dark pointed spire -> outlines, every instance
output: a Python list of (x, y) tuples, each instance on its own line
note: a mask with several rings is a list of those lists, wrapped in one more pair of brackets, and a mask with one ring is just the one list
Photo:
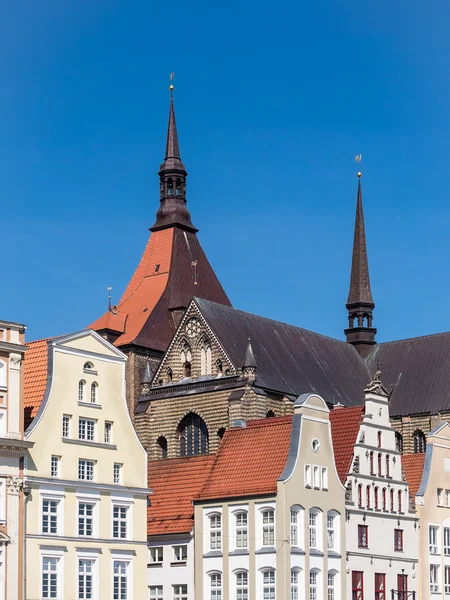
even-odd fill
[(187, 173), (183, 162), (181, 161), (178, 138), (174, 105), (173, 96), (173, 84), (170, 87), (170, 104), (165, 157), (159, 171), (160, 183), (160, 207), (157, 213), (156, 221), (150, 229), (154, 231), (170, 227), (177, 226), (183, 229), (194, 232), (199, 231), (192, 225), (190, 214), (186, 206), (186, 181)]
[(248, 342), (244, 359), (242, 367), (242, 371), (245, 377), (254, 382), (256, 378), (256, 372), (257, 366), (250, 338), (248, 338)]
[(151, 367), (150, 362), (147, 358), (147, 360), (142, 377), (141, 384), (141, 394), (143, 395), (149, 392), (151, 387), (151, 383), (153, 379), (153, 373)]
[(344, 331), (348, 342), (354, 344), (363, 356), (369, 354), (371, 347), (375, 342), (376, 329), (372, 327), (374, 303), (371, 292), (364, 221), (361, 185), (361, 173), (358, 173), (358, 185), (354, 237), (351, 272), (350, 287), (346, 307), (348, 311), (349, 327)]

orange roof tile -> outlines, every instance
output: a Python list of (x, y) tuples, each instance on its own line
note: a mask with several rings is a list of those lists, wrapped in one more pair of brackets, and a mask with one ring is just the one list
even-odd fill
[(414, 498), (418, 491), (420, 486), (424, 465), (425, 457), (425, 453), (421, 453), (419, 454), (407, 454), (402, 456), (402, 466), (405, 472), (406, 480), (409, 485), (409, 492), (411, 497)]
[(27, 342), (28, 349), (25, 354), (24, 365), (24, 401), (25, 427), (26, 429), (36, 415), (44, 396), (47, 382), (48, 352), (48, 338), (28, 343)]
[(148, 477), (149, 487), (154, 491), (150, 496), (151, 505), (147, 510), (147, 529), (148, 535), (157, 535), (190, 532), (193, 528), (193, 509), (192, 500), (202, 487), (208, 475), (214, 459), (214, 455), (204, 455), (191, 457), (150, 461), (148, 465)]
[(346, 476), (349, 471), (354, 452), (354, 447), (364, 412), (364, 406), (358, 406), (349, 408), (341, 407), (335, 408), (329, 412), (330, 417), (332, 437), (336, 467), (339, 476), (343, 484), (345, 484)]
[(140, 262), (123, 295), (117, 307), (117, 315), (107, 312), (89, 326), (88, 328), (96, 330), (107, 328), (123, 332), (114, 343), (118, 346), (132, 342), (137, 337), (162, 295), (167, 285), (171, 263), (174, 229), (171, 228), (153, 232), (150, 237)]
[(197, 495), (196, 500), (241, 497), (270, 494), (277, 492), (277, 481), (284, 469), (288, 455), (292, 422), (292, 416), (247, 422), (247, 428), (231, 428), (226, 431), (216, 456), (209, 476), (201, 492)]

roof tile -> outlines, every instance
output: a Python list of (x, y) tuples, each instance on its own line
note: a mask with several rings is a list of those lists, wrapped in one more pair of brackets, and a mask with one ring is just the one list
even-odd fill
[(418, 454), (407, 454), (402, 456), (402, 466), (405, 472), (406, 478), (409, 485), (409, 492), (411, 497), (414, 498), (418, 491), (420, 486), (424, 465), (425, 457), (425, 453), (420, 453)]
[(24, 396), (25, 430), (36, 415), (44, 396), (47, 382), (48, 354), (48, 338), (28, 343), (27, 342), (28, 349), (25, 354), (24, 367)]
[(332, 409), (329, 414), (330, 418), (332, 438), (337, 472), (343, 484), (345, 484), (347, 472), (349, 472), (354, 452), (354, 447), (364, 412), (364, 406), (358, 406), (349, 408), (341, 407)]

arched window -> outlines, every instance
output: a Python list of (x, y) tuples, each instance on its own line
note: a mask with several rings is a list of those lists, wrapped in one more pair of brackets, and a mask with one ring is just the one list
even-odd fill
[(400, 490), (398, 490), (398, 512), (402, 513), (402, 491)]
[(248, 515), (247, 511), (240, 511), (235, 513), (236, 537), (236, 548), (243, 549), (248, 549)]
[(386, 488), (383, 488), (382, 491), (382, 507), (383, 511), (386, 511), (387, 509), (387, 499), (386, 495), (387, 493)]
[(380, 431), (378, 431), (377, 436), (377, 447), (380, 448), (382, 447), (382, 432)]
[(322, 511), (317, 508), (312, 508), (309, 512), (309, 540), (310, 548), (318, 550), (322, 550)]
[(390, 512), (393, 513), (394, 511), (394, 491), (392, 488), (390, 491)]
[(211, 360), (212, 356), (211, 347), (208, 340), (204, 339), (200, 350), (201, 366), (201, 375), (211, 374), (212, 370)]
[(413, 435), (414, 454), (415, 453), (421, 453), (425, 452), (426, 445), (426, 441), (425, 434), (420, 430), (416, 430)]
[(268, 410), (266, 414), (266, 418), (274, 418), (276, 416), (273, 410)]
[(388, 453), (386, 456), (386, 477), (390, 477), (390, 456)]
[(168, 368), (166, 372), (166, 376), (167, 380), (168, 383), (172, 383), (173, 379), (173, 375), (172, 370), (171, 368)]
[(362, 484), (359, 484), (358, 487), (358, 506), (360, 509), (363, 505), (362, 492)]
[(382, 455), (380, 452), (378, 455), (378, 476), (381, 477), (383, 476), (382, 471)]
[(370, 453), (370, 474), (373, 475), (374, 475), (374, 453), (372, 450)]
[(236, 598), (240, 600), (244, 600), (248, 598), (248, 571), (240, 571), (236, 573)]
[(97, 403), (98, 397), (98, 384), (95, 382), (94, 381), (91, 385), (91, 395), (90, 399), (91, 403)]
[(337, 571), (335, 570), (331, 570), (329, 571), (328, 572), (328, 581), (327, 579), (328, 586), (327, 599), (330, 600), (336, 600), (337, 596), (336, 589), (336, 579)]
[(94, 366), (93, 363), (89, 362), (85, 362), (87, 363), (84, 363), (83, 370), (88, 371), (94, 370)]
[(396, 450), (401, 453), (403, 453), (403, 437), (401, 433), (397, 431), (395, 433), (395, 438)]
[(371, 490), (370, 485), (367, 485), (366, 490), (366, 506), (369, 510), (371, 507)]
[(311, 600), (319, 600), (319, 574), (320, 572), (316, 569), (311, 569), (310, 572), (309, 598)]
[(210, 591), (209, 600), (222, 600), (222, 576), (220, 572), (210, 573)]
[(172, 196), (173, 194), (173, 181), (170, 177), (167, 181), (167, 194), (168, 196)]
[(292, 569), (291, 570), (291, 592), (290, 596), (291, 600), (299, 600), (299, 587), (300, 589), (299, 583), (300, 569), (298, 568), (294, 568)]
[(0, 360), (0, 387), (6, 387), (6, 364), (4, 361)]
[(375, 487), (374, 492), (374, 506), (375, 510), (378, 510), (379, 508), (379, 488), (377, 487)]
[(328, 550), (333, 550), (340, 551), (339, 521), (339, 513), (335, 511), (328, 511), (327, 516), (327, 546)]
[(178, 178), (177, 177), (176, 184), (176, 196), (180, 196), (181, 194), (182, 189), (181, 186), (181, 180)]
[(84, 402), (84, 387), (86, 382), (84, 380), (80, 380), (78, 386), (78, 402)]
[(262, 572), (263, 584), (263, 591), (262, 598), (266, 599), (275, 599), (275, 589), (276, 591), (275, 582), (275, 569), (266, 569)]
[(223, 373), (223, 365), (221, 360), (218, 360), (216, 363), (217, 376), (218, 375), (222, 375)]
[(290, 545), (296, 547), (302, 548), (304, 544), (304, 509), (299, 505), (292, 505), (290, 511)]
[(210, 551), (216, 551), (222, 549), (222, 518), (220, 513), (213, 513), (208, 515), (209, 519), (209, 543)]
[(167, 454), (168, 448), (167, 440), (164, 436), (160, 436), (157, 441), (157, 444), (159, 448), (159, 456), (162, 460), (167, 458)]
[(178, 429), (178, 433), (180, 444), (180, 456), (189, 456), (201, 454), (206, 454), (208, 451), (208, 432), (206, 424), (200, 416), (194, 413), (189, 413), (180, 423)]

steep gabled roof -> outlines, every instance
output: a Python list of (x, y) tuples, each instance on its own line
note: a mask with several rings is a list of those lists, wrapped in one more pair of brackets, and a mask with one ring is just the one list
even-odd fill
[(217, 453), (209, 476), (195, 500), (204, 500), (224, 498), (244, 497), (273, 494), (277, 492), (277, 481), (284, 469), (288, 456), (292, 423), (292, 416), (250, 421), (245, 428), (230, 428), (225, 433)]
[(36, 415), (43, 399), (47, 383), (48, 365), (48, 340), (52, 338), (49, 338), (27, 343), (28, 349), (25, 355), (24, 366), (24, 428), (26, 429)]
[(425, 459), (425, 453), (421, 453), (417, 454), (409, 454), (401, 456), (402, 466), (405, 472), (406, 480), (409, 485), (409, 491), (410, 497), (414, 499), (419, 489), (422, 477)]
[(148, 482), (153, 492), (150, 497), (150, 505), (147, 510), (147, 535), (158, 535), (190, 532), (194, 527), (192, 501), (204, 484), (208, 477), (214, 459), (214, 455), (199, 456), (161, 460), (157, 461), (149, 461), (148, 468)]
[(345, 485), (346, 480), (346, 476), (350, 469), (354, 452), (354, 448), (365, 408), (363, 405), (349, 408), (343, 407), (334, 408), (329, 414), (336, 467), (337, 471), (342, 483)]

